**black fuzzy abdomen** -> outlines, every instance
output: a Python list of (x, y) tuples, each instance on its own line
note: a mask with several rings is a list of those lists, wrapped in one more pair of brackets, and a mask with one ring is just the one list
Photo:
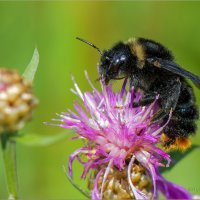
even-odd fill
[(196, 130), (196, 120), (199, 119), (199, 114), (198, 109), (195, 103), (195, 99), (194, 95), (193, 90), (189, 84), (184, 81), (186, 80), (182, 80), (182, 84), (180, 94), (177, 105), (172, 115), (172, 117), (170, 121), (166, 127), (164, 128), (164, 132), (173, 142), (177, 138), (185, 138), (192, 134), (194, 134)]

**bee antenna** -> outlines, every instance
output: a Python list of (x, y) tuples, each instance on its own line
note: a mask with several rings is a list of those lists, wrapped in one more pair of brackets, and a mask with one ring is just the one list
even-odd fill
[(97, 47), (93, 44), (81, 38), (77, 37), (75, 38), (91, 46), (97, 50), (102, 56), (103, 54), (103, 52)]

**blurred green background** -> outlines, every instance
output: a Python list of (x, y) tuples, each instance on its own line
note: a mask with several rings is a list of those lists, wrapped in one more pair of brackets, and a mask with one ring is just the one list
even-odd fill
[[(88, 71), (95, 85), (99, 84), (95, 80), (98, 76), (96, 69), (96, 64), (99, 60), (99, 55), (96, 51), (80, 42), (74, 39), (77, 36), (84, 38), (92, 42), (103, 49), (110, 48), (117, 40), (125, 40), (133, 36), (143, 37), (153, 39), (160, 42), (165, 45), (173, 51), (176, 57), (178, 63), (196, 74), (200, 75), (200, 2), (105, 2), (107, 1), (99, 2), (45, 2), (0, 2), (0, 66), (3, 66), (17, 69), (22, 73), (30, 60), (35, 46), (37, 46), (40, 54), (40, 62), (39, 67), (34, 84), (34, 91), (40, 100), (40, 104), (36, 112), (32, 121), (25, 127), (24, 131), (33, 132), (44, 135), (49, 135), (58, 134), (62, 129), (43, 125), (43, 121), (49, 121), (58, 113), (64, 111), (68, 108), (72, 107), (72, 102), (77, 98), (68, 91), (72, 86), (72, 82), (70, 78), (70, 73), (73, 74), (83, 90), (88, 90), (89, 87), (83, 73), (85, 69)], [(69, 156), (81, 143), (66, 140), (49, 147), (28, 147), (21, 145), (17, 145), (18, 167), (20, 189), (21, 199), (46, 199), (50, 200), (71, 199), (84, 199), (84, 197), (72, 187), (63, 173), (62, 164), (67, 162)], [(200, 149), (196, 149), (176, 166), (172, 171), (165, 173), (165, 177), (185, 187), (193, 194), (200, 194), (200, 175), (199, 171), (200, 159)], [(3, 171), (2, 166), (2, 159), (0, 159), (0, 199), (6, 199), (7, 196)], [(73, 169), (76, 171), (75, 178), (83, 186), (84, 182), (78, 179), (82, 169), (76, 162)], [(194, 139), (193, 137), (194, 144), (200, 144), (200, 126)], [(199, 91), (195, 89), (198, 105), (200, 105), (200, 98)]]

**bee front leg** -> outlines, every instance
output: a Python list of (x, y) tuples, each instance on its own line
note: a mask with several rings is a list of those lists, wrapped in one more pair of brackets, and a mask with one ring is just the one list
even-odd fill
[(141, 100), (137, 102), (133, 102), (133, 107), (144, 106), (149, 104), (153, 102), (156, 98), (157, 94), (155, 93), (149, 93), (151, 94), (146, 94)]

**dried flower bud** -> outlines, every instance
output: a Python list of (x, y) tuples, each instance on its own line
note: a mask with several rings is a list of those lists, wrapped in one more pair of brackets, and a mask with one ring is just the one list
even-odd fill
[(21, 129), (24, 125), (31, 117), (32, 112), (33, 108), (37, 105), (38, 101), (37, 99), (32, 93), (31, 83), (25, 80), (19, 75), (17, 71), (3, 68), (1, 68), (0, 71), (0, 134), (4, 132), (12, 132)]
[[(124, 169), (120, 171), (115, 167), (110, 168), (110, 170), (106, 180), (103, 187), (102, 195), (102, 199), (107, 200), (111, 200), (111, 199), (115, 200), (120, 199), (135, 199), (134, 195), (130, 187), (128, 180), (127, 170), (128, 166), (127, 164)], [(152, 195), (152, 187), (153, 187), (151, 178), (146, 170), (143, 166), (138, 163), (134, 163), (132, 166), (131, 173), (131, 180), (134, 186), (141, 191), (151, 199)], [(97, 175), (97, 174), (101, 169), (106, 167), (107, 166), (103, 165), (99, 169), (95, 169), (94, 173), (91, 175), (88, 183), (88, 187), (91, 191), (94, 187), (95, 179)], [(98, 183), (98, 187), (101, 191), (102, 182), (104, 174), (102, 174), (99, 179)]]

